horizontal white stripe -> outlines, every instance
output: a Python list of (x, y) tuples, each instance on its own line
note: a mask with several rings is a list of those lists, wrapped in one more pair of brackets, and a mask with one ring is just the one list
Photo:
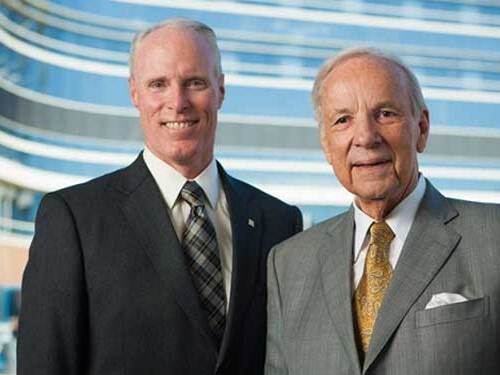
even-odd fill
[(0, 228), (4, 230), (8, 229), (12, 229), (22, 231), (31, 231), (35, 228), (34, 227), (32, 222), (23, 221), (12, 219), (13, 218), (0, 217)]
[[(2, 42), (9, 48), (21, 54), (30, 58), (67, 69), (80, 71), (88, 73), (115, 76), (124, 78), (128, 77), (128, 68), (124, 65), (113, 64), (90, 61), (78, 58), (66, 56), (39, 48), (24, 42), (10, 35), (2, 29), (0, 29), (0, 42)], [(312, 90), (313, 81), (305, 79), (283, 78), (260, 76), (247, 76), (235, 74), (226, 74), (227, 84), (236, 86), (293, 90), (308, 91)], [(493, 104), (500, 104), (500, 93), (469, 90), (454, 90), (431, 88), (424, 88), (423, 92), (426, 99)]]
[(90, 178), (86, 176), (77, 176), (45, 171), (35, 168), (26, 166), (20, 163), (6, 158), (0, 157), (0, 179), (11, 184), (28, 189), (41, 192), (47, 192), (57, 190), (62, 188), (89, 180)]
[(316, 122), (312, 118), (304, 117), (293, 117), (273, 116), (229, 114), (219, 114), (219, 122), (226, 123), (234, 123), (246, 125), (265, 126), (263, 127), (271, 126), (296, 127), (317, 128), (318, 126)]
[[(327, 162), (290, 160), (289, 161), (253, 159), (223, 158), (219, 158), (222, 164), (229, 170), (269, 172), (302, 173), (333, 174), (332, 168)], [(438, 178), (460, 180), (487, 181), (500, 181), (500, 168), (474, 168), (454, 167), (424, 166), (420, 168), (425, 176), (431, 178)]]
[(455, 167), (448, 167), (426, 166), (425, 165), (420, 168), (426, 177), (458, 180), (481, 181), (500, 181), (500, 168), (477, 168)]
[(375, 28), (373, 27), (395, 30), (415, 31), (421, 33), (434, 33), (500, 39), (500, 28), (487, 26), (461, 23), (438, 22), (405, 18), (374, 16), (343, 12), (321, 11), (289, 7), (246, 4), (237, 2), (221, 1), (179, 0), (113, 0), (118, 2), (183, 9), (200, 10), (210, 12), (269, 18), (283, 19), (318, 23), (339, 24)]
[(230, 73), (224, 75), (227, 79), (227, 84), (236, 86), (251, 87), (264, 88), (281, 89), (300, 90), (311, 91), (312, 89), (313, 81), (305, 79), (282, 78), (263, 76), (248, 76)]
[[(119, 167), (127, 165), (136, 157), (135, 153), (97, 151), (52, 145), (22, 138), (0, 131), (0, 144), (9, 149), (33, 155), (49, 158), (102, 165), (113, 165)], [(239, 158), (226, 158), (222, 157), (221, 161), (228, 169), (246, 171), (301, 173), (332, 174), (331, 168), (326, 161), (274, 160)], [(500, 168), (482, 168), (450, 167), (428, 166), (424, 165), (420, 168), (426, 176), (431, 177), (462, 180), (487, 181), (500, 181)]]
[[(69, 175), (43, 171), (20, 164), (4, 158), (0, 158), (0, 179), (15, 185), (38, 191), (45, 192), (56, 190), (71, 185), (83, 182), (89, 179), (88, 177)], [(339, 186), (293, 186), (289, 184), (284, 185), (272, 184), (256, 184), (257, 187), (292, 204), (303, 205), (317, 205), (322, 206), (327, 205), (344, 206), (350, 204), (352, 197), (346, 190)], [(445, 190), (444, 194), (458, 198), (472, 200), (488, 202), (500, 202), (500, 192), (492, 191), (456, 190)], [(6, 171), (16, 171), (16, 173), (9, 173)]]
[(133, 107), (125, 107), (88, 103), (71, 100), (45, 94), (20, 86), (0, 76), (0, 87), (9, 92), (15, 95), (37, 103), (73, 111), (77, 111), (91, 113), (115, 116), (124, 117), (139, 117), (138, 111)]
[(124, 65), (104, 63), (100, 63), (54, 53), (49, 51), (24, 42), (12, 36), (3, 29), (0, 28), (0, 40), (6, 47), (15, 51), (27, 57), (53, 65), (63, 67), (67, 69), (80, 71), (89, 73), (120, 77), (128, 77), (128, 68)]
[[(216, 28), (216, 34), (223, 37), (219, 41), (219, 45), (224, 38), (233, 40), (237, 39), (249, 41), (253, 39), (261, 44), (270, 41), (274, 43), (287, 44), (306, 46), (310, 47), (314, 46), (328, 49), (335, 48), (343, 48), (353, 44), (345, 40), (328, 38), (306, 38), (302, 36), (290, 34), (274, 34), (258, 32), (246, 30)], [(67, 8), (54, 3), (40, 0), (27, 0), (27, 2), (57, 15), (75, 19), (79, 22), (83, 19), (88, 23), (96, 23), (108, 27), (130, 28), (136, 30), (144, 29), (151, 24), (137, 19), (137, 21), (128, 21), (123, 25), (123, 19), (112, 17), (99, 16), (94, 14), (78, 11), (71, 8)], [(394, 43), (384, 43), (384, 48), (392, 49), (397, 54), (402, 53), (412, 55), (424, 55), (428, 54), (441, 57), (453, 57), (461, 59), (469, 59), (481, 61), (482, 53), (475, 50), (461, 48), (414, 46), (407, 43), (402, 44)], [(489, 62), (500, 59), (500, 54), (495, 51), (488, 51), (485, 59)], [(456, 15), (464, 16), (463, 12), (452, 11), (452, 20), (463, 19)], [(369, 7), (371, 13), (379, 5), (373, 4), (364, 4)], [(384, 10), (382, 14), (397, 14), (397, 12), (389, 12)], [(106, 33), (102, 31), (97, 33), (97, 37), (101, 37)], [(66, 24), (57, 24), (56, 28), (64, 28)], [(436, 9), (428, 10), (434, 15), (438, 12)], [(313, 6), (312, 2), (308, 2), (308, 6)], [(44, 20), (50, 25), (50, 19)], [(85, 32), (79, 27), (79, 33)], [(482, 69), (478, 67), (470, 68), (471, 69)], [(339, 5), (343, 9), (345, 4)], [(475, 24), (482, 23), (475, 20)], [(328, 1), (329, 6), (332, 1)], [(407, 10), (406, 5), (403, 9)], [(480, 16), (485, 17), (484, 13)], [(282, 0), (280, 4), (284, 4)], [(500, 19), (497, 15), (496, 19)], [(490, 64), (490, 67), (495, 66)]]
[[(322, 206), (347, 206), (351, 203), (353, 199), (351, 194), (341, 187), (308, 186), (273, 185), (269, 184), (256, 184), (257, 187), (291, 204), (299, 205)], [(446, 196), (461, 199), (483, 202), (496, 203), (500, 203), (500, 192), (492, 191), (447, 190), (441, 192)]]
[[(477, 24), (485, 23), (500, 24), (500, 17), (493, 14), (487, 14), (471, 9), (464, 8), (449, 10), (445, 9), (427, 8), (425, 2), (402, 3), (396, 6), (392, 5), (377, 4), (374, 0), (358, 2), (352, 5), (344, 1), (328, 0), (310, 0), (305, 3), (309, 8), (337, 10), (352, 10), (353, 6), (358, 13), (362, 12), (385, 15), (389, 14), (407, 16), (414, 18), (420, 18), (444, 21), (472, 20)], [(295, 0), (279, 0), (280, 4), (292, 5), (302, 5)], [(264, 1), (260, 0), (255, 2), (273, 4), (277, 1)], [(480, 1), (475, 0), (469, 3), (475, 5), (479, 5)], [(489, 1), (489, 6), (499, 6), (493, 1)], [(458, 2), (463, 4), (468, 2)]]
[(123, 42), (129, 42), (133, 37), (134, 33), (132, 32), (116, 30), (110, 27), (106, 28), (89, 25), (87, 22), (83, 22), (80, 20), (76, 22), (71, 21), (59, 15), (53, 16), (47, 13), (32, 7), (27, 6), (24, 2), (17, 0), (2, 0), (7, 6), (28, 19), (27, 21), (31, 20), (41, 24), (51, 26), (58, 29), (72, 33), (89, 36), (97, 38), (108, 39)]
[(0, 246), (19, 248), (19, 250), (27, 250), (29, 247), (32, 240), (32, 236), (15, 234), (0, 230)]
[(0, 12), (0, 25), (10, 32), (33, 43), (44, 46), (46, 48), (56, 49), (65, 53), (77, 54), (86, 57), (108, 60), (118, 61), (123, 63), (128, 61), (128, 53), (90, 47), (55, 39), (33, 31), (14, 22)]
[(426, 100), (440, 100), (460, 102), (468, 102), (490, 104), (500, 104), (500, 93), (488, 92), (484, 91), (466, 90), (452, 90), (448, 89), (428, 88), (422, 88), (423, 94)]
[(53, 1), (37, 0), (25, 0), (23, 1), (60, 17), (61, 16), (74, 20), (81, 24), (84, 19), (85, 23), (89, 23), (107, 27), (112, 27), (124, 29), (129, 29), (135, 31), (145, 29), (151, 24), (139, 19), (126, 19), (125, 23), (123, 18), (110, 17), (82, 11), (69, 7), (58, 4)]
[[(139, 117), (138, 111), (132, 107), (124, 107), (103, 105), (87, 103), (60, 98), (37, 92), (17, 85), (5, 79), (0, 76), (0, 87), (16, 95), (34, 102), (65, 109), (100, 114), (127, 117)], [(317, 125), (314, 119), (305, 117), (264, 116), (258, 115), (254, 115), (226, 114), (222, 113), (218, 116), (221, 122), (234, 122), (245, 124), (268, 126), (268, 125), (279, 126), (308, 127), (316, 127)], [(500, 130), (491, 128), (483, 128), (471, 126), (468, 127), (456, 126), (432, 125), (432, 132), (438, 134), (462, 135), (466, 136), (495, 137), (500, 137)]]
[(474, 201), (490, 203), (500, 203), (500, 193), (491, 191), (485, 191), (459, 190), (447, 189), (441, 192), (446, 196), (452, 198), (461, 199), (470, 201)]
[[(132, 162), (136, 155), (135, 153), (122, 153), (86, 150), (57, 146), (16, 137), (7, 133), (0, 131), (0, 144), (10, 149), (30, 154), (49, 158), (102, 165), (113, 165), (119, 167), (125, 166)], [(307, 174), (314, 173), (331, 175), (332, 171), (327, 162), (291, 160), (270, 160), (239, 158), (223, 158), (219, 159), (229, 170), (268, 172), (301, 173)], [(486, 168), (468, 168), (428, 166), (423, 165), (421, 169), (426, 176), (431, 177), (447, 179), (483, 181), (500, 181), (500, 169)]]
[(37, 142), (13, 136), (4, 132), (0, 131), (0, 144), (11, 149), (33, 155), (55, 159), (72, 161), (86, 163), (90, 163), (107, 165), (124, 166), (132, 162), (135, 156), (128, 153), (116, 153), (95, 151), (80, 149), (61, 147), (40, 142)]

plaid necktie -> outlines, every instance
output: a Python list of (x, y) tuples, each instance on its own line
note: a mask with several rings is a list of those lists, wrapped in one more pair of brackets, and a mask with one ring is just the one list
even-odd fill
[(380, 306), (383, 300), (385, 292), (391, 280), (393, 271), (388, 256), (390, 244), (395, 235), (385, 221), (378, 223), (372, 223), (370, 230), (371, 237), (365, 262), (363, 275), (354, 294), (354, 301), (355, 323), (357, 328), (359, 341), (362, 352), (360, 353), (362, 357), (367, 352)]
[(200, 186), (194, 181), (187, 181), (181, 191), (181, 197), (190, 205), (191, 209), (186, 225), (183, 237), (183, 248), (187, 256), (189, 268), (193, 277), (194, 283), (206, 312), (209, 324), (216, 339), (218, 347), (220, 347), (225, 327), (225, 295), (224, 288), (215, 230), (207, 214), (203, 201), (204, 193)]

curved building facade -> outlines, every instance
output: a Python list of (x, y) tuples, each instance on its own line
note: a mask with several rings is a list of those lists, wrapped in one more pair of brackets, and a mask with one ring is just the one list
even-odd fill
[[(0, 287), (2, 291), (0, 301), (0, 350), (10, 342), (11, 318), (34, 226), (34, 219), (40, 199), (46, 192), (84, 181), (128, 164), (143, 147), (137, 111), (130, 104), (127, 85), (129, 44), (135, 32), (167, 17), (189, 17), (205, 22), (215, 30), (219, 40), (227, 91), (218, 126), (216, 155), (232, 174), (302, 208), (306, 225), (323, 220), (346, 208), (352, 199), (338, 183), (322, 155), (310, 100), (313, 78), (322, 62), (343, 48), (355, 46), (376, 46), (401, 57), (418, 74), (431, 115), (431, 135), (427, 150), (419, 159), (424, 174), (447, 195), (472, 200), (500, 202), (500, 4), (486, 0), (370, 1), (318, 0), (248, 0), (238, 1), (196, 0), (174, 1), (162, 0), (1, 0), (0, 5)], [(0, 359), (0, 369), (13, 368), (4, 355)]]

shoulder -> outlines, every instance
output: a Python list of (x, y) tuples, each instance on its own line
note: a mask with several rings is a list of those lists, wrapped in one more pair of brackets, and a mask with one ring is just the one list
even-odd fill
[(251, 199), (255, 201), (259, 201), (278, 206), (288, 206), (290, 205), (281, 200), (265, 192), (254, 186), (239, 179), (226, 174), (226, 178), (232, 188), (241, 193), (245, 193)]
[(86, 182), (61, 189), (50, 193), (46, 195), (47, 198), (54, 197), (58, 197), (69, 202), (75, 199), (92, 198), (103, 194), (110, 189), (109, 188), (114, 186), (119, 179), (123, 172), (123, 170), (121, 169), (105, 175), (94, 178)]
[(487, 215), (500, 216), (500, 204), (494, 203), (488, 203), (472, 201), (463, 200), (451, 198), (447, 198), (451, 205), (455, 207), (459, 213), (470, 214), (475, 214), (475, 213), (483, 215), (485, 214)]
[(136, 184), (147, 175), (147, 169), (142, 161), (142, 156), (135, 161), (135, 162), (128, 166), (79, 184), (71, 186), (46, 194), (41, 201), (41, 207), (57, 206), (61, 207), (64, 205), (76, 209), (81, 209), (85, 210), (95, 206), (107, 205), (118, 194), (124, 190), (123, 185), (131, 185), (129, 181), (135, 181)]
[(261, 190), (260, 189), (245, 182), (229, 175), (224, 172), (222, 173), (223, 184), (246, 198), (250, 204), (258, 206), (270, 212), (275, 212), (278, 214), (285, 212), (296, 214), (300, 214), (299, 209), (295, 206), (287, 203)]
[(453, 206), (458, 213), (457, 217), (452, 222), (457, 226), (461, 226), (472, 229), (476, 232), (480, 230), (493, 232), (500, 237), (500, 231), (497, 229), (500, 228), (500, 204), (492, 203), (487, 203), (468, 201), (448, 198), (448, 202)]
[(334, 240), (331, 233), (338, 226), (345, 225), (345, 220), (348, 216), (347, 211), (334, 217), (317, 224), (301, 232), (277, 245), (272, 249), (271, 256), (276, 263), (298, 263), (300, 259), (311, 258), (315, 258), (321, 247), (325, 242)]

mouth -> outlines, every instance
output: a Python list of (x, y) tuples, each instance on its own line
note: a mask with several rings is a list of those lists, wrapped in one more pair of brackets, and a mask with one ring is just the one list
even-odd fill
[(381, 160), (365, 161), (357, 162), (353, 163), (353, 167), (362, 167), (366, 168), (382, 166), (387, 164), (391, 163), (391, 160), (387, 159), (388, 160)]
[(160, 122), (160, 126), (165, 127), (169, 129), (175, 129), (173, 130), (184, 129), (189, 128), (193, 126), (198, 122), (196, 121), (162, 121), (164, 122)]

